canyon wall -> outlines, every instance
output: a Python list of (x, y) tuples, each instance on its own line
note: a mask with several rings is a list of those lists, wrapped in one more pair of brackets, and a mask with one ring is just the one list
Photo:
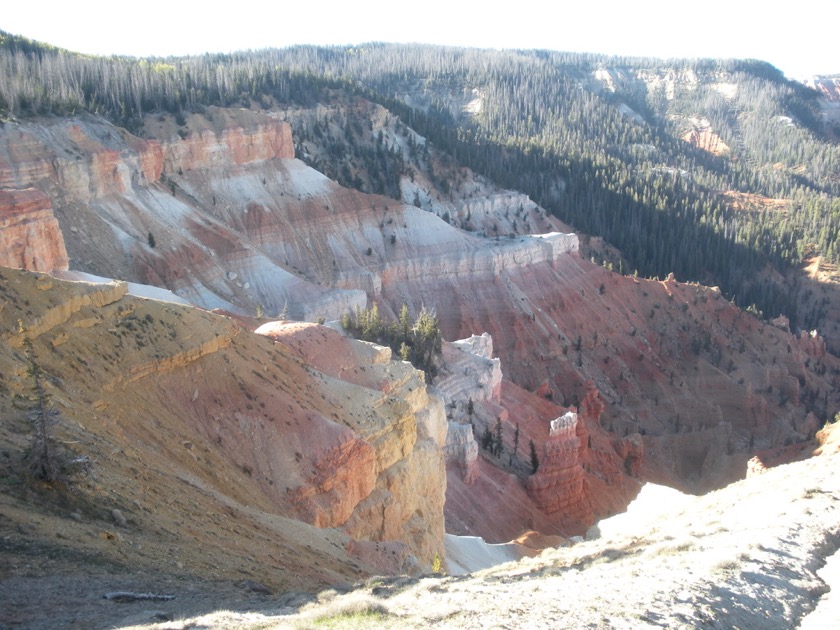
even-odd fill
[[(301, 165), (295, 161), (290, 126), (284, 122), (243, 112), (235, 116), (222, 109), (190, 119), (194, 128), (182, 138), (172, 129), (160, 123), (163, 139), (140, 139), (94, 116), (4, 125), (0, 137), (0, 188), (35, 187), (50, 199), (76, 270), (164, 287), (201, 306), (244, 312), (279, 312), (285, 308), (297, 317), (338, 314), (366, 301), (360, 292), (324, 289), (298, 277), (285, 260), (277, 260), (208, 211), (218, 204), (229, 208), (232, 200), (219, 192), (217, 199), (207, 181), (230, 187), (237, 204), (253, 198), (251, 187), (264, 188), (256, 171), (269, 170), (278, 186), (292, 177), (281, 165), (300, 170)], [(204, 199), (193, 196), (182, 186), (190, 176)]]
[(161, 286), (198, 305), (244, 313), (286, 314), (297, 319), (337, 318), (378, 292), (384, 278), (422, 273), (445, 277), (465, 277), (548, 260), (577, 248), (576, 236), (563, 234), (488, 241), (453, 228), (432, 213), (388, 199), (347, 190), (294, 159), (290, 125), (265, 114), (209, 108), (205, 115), (191, 114), (185, 128), (176, 127), (170, 117), (148, 118), (145, 130), (159, 139), (141, 139), (93, 117), (5, 125), (0, 133), (0, 186), (36, 187), (49, 197), (61, 225), (76, 269), (94, 274)]
[(57, 270), (67, 270), (69, 262), (62, 233), (52, 211), (50, 200), (44, 193), (33, 188), (20, 190), (8, 190), (0, 189), (0, 266), (46, 272)]
[[(426, 388), (423, 375), (406, 363), (391, 361), (389, 350), (348, 339), (317, 324), (267, 326), (257, 336), (229, 318), (190, 307), (128, 296), (126, 283), (96, 284), (62, 281), (43, 275), (0, 268), (5, 308), (0, 311), (3, 387), (0, 403), (5, 421), (0, 437), (5, 453), (20, 454), (27, 448), (27, 412), (17, 402), (30, 389), (28, 361), (36, 362), (45, 376), (46, 392), (60, 415), (55, 440), (94, 462), (95, 476), (76, 487), (91, 503), (115, 502), (138, 536), (172, 536), (193, 564), (184, 570), (206, 570), (217, 554), (236, 555), (227, 545), (250, 545), (243, 533), (225, 533), (226, 528), (254, 527), (256, 546), (240, 558), (261, 581), (293, 587), (296, 574), (273, 570), (267, 556), (289, 556), (289, 549), (329, 538), (342, 541), (335, 553), (345, 556), (340, 571), (395, 572), (428, 570), (436, 553), (443, 555), (445, 473), (442, 450), (446, 434), (443, 406)], [(324, 566), (302, 568), (301, 579), (323, 583), (336, 579)], [(299, 543), (273, 528), (299, 528), (313, 526)], [(148, 558), (132, 549), (139, 566), (147, 566)], [(272, 529), (275, 541), (263, 538)], [(285, 526), (290, 519), (301, 525)]]
[(493, 357), (493, 340), (487, 333), (452, 343), (444, 343), (439, 372), (432, 382), (445, 403), (449, 428), (444, 451), (447, 463), (447, 497), (445, 512), (448, 533), (480, 536), (490, 543), (501, 543), (517, 538), (530, 529), (544, 534), (570, 536), (583, 534), (590, 524), (627, 504), (638, 490), (643, 451), (639, 438), (631, 456), (625, 439), (613, 438), (599, 426), (604, 405), (592, 383), (580, 411), (563, 409), (542, 397), (521, 389), (503, 377), (501, 360)]
[[(645, 280), (617, 275), (580, 257), (577, 235), (557, 232), (552, 222), (539, 220), (540, 235), (487, 236), (491, 219), (521, 230), (526, 218), (534, 228), (543, 212), (523, 199), (462, 177), (460, 197), (425, 208), (344, 188), (293, 157), (289, 125), (273, 114), (210, 108), (203, 114), (190, 114), (180, 127), (171, 116), (147, 117), (143, 140), (91, 116), (7, 124), (0, 131), (0, 180), (3, 186), (34, 187), (50, 199), (75, 270), (164, 287), (195, 304), (240, 314), (314, 320), (339, 318), (342, 313), (377, 301), (384, 317), (394, 316), (405, 303), (414, 315), (424, 307), (436, 311), (445, 339), (462, 339), (488, 332), (509, 384), (537, 393), (526, 405), (555, 404), (528, 425), (543, 426), (583, 403), (591, 380), (605, 404), (597, 420), (583, 421), (588, 435), (580, 461), (590, 489), (609, 479), (619, 489), (590, 510), (595, 515), (618, 509), (633, 489), (617, 478), (637, 476), (694, 491), (708, 490), (743, 476), (753, 451), (806, 443), (840, 404), (836, 380), (840, 367), (832, 354), (811, 355), (815, 344), (746, 315), (712, 289), (677, 282)], [(474, 441), (465, 428), (454, 427), (449, 448), (458, 453), (459, 482), (477, 482), (483, 476), (505, 486), (504, 468), (475, 455)], [(335, 435), (344, 445), (330, 456), (351, 463), (368, 482), (315, 480), (361, 495), (371, 489), (370, 470), (395, 470), (362, 447)], [(500, 417), (508, 437), (519, 420), (506, 405), (503, 385), (498, 396), (473, 402), (490, 424)], [(326, 519), (323, 508), (302, 495), (294, 499), (311, 520)], [(459, 229), (437, 215), (448, 207), (459, 224), (483, 219), (475, 233)], [(530, 431), (539, 450), (548, 440), (548, 428)], [(626, 456), (640, 447), (645, 457), (625, 468)], [(351, 524), (357, 507), (336, 507)], [(517, 413), (529, 415), (518, 393)], [(418, 174), (415, 185), (432, 186)], [(468, 400), (452, 400), (461, 410)]]
[(554, 260), (472, 276), (469, 282), (406, 275), (398, 278), (383, 277), (381, 300), (394, 308), (408, 299), (412, 309), (431, 308), (437, 311), (445, 338), (459, 338), (485, 331), (493, 336), (494, 351), (504, 360), (506, 377), (522, 387), (549, 396), (563, 407), (578, 406), (587, 394), (587, 382), (593, 381), (606, 405), (599, 424), (619, 440), (636, 434), (644, 444), (645, 460), (640, 465), (642, 477), (698, 493), (743, 477), (754, 450), (808, 443), (814, 436), (813, 412), (819, 425), (831, 416), (838, 402), (836, 382), (840, 367), (835, 356), (818, 352), (819, 340), (805, 342), (784, 330), (758, 321), (722, 297), (716, 290), (671, 280), (655, 281), (618, 276), (577, 256), (558, 256)]

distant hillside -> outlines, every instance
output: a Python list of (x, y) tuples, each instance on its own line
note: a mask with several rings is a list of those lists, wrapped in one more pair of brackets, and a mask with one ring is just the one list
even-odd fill
[[(223, 55), (145, 60), (86, 57), (5, 34), (0, 37), (0, 114), (17, 117), (38, 114), (63, 115), (81, 109), (101, 113), (131, 130), (140, 131), (144, 115), (167, 112), (182, 116), (210, 105), (271, 109), (318, 105), (329, 109), (360, 95), (383, 106), (406, 125), (424, 135), (440, 151), (507, 188), (518, 189), (580, 232), (603, 237), (622, 252), (606, 261), (618, 270), (662, 277), (673, 271), (678, 278), (718, 285), (744, 307), (753, 305), (770, 317), (784, 312), (798, 328), (819, 326), (826, 313), (817, 310), (797, 311), (796, 287), (764, 272), (769, 267), (786, 274), (810, 256), (819, 255), (834, 263), (840, 260), (837, 232), (840, 227), (840, 150), (821, 114), (821, 93), (785, 79), (774, 67), (758, 61), (669, 61), (536, 51), (491, 51), (412, 45), (375, 44), (352, 48), (300, 47)], [(324, 118), (295, 130), (301, 144), (320, 147), (318, 163), (343, 184), (399, 198), (398, 177), (414, 167), (396, 157), (351, 109), (343, 108), (344, 126), (337, 128)], [(428, 163), (443, 194), (450, 185), (451, 171)], [(774, 201), (746, 206), (732, 203), (733, 195)]]

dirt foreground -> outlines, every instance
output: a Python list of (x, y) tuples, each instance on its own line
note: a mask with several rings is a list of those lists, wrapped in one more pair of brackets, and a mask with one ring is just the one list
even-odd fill
[[(0, 628), (53, 628), (57, 627), (173, 629), (200, 628), (414, 627), (477, 628), (629, 628), (652, 627), (687, 628), (754, 628), (829, 627), (839, 613), (836, 598), (829, 597), (830, 585), (818, 572), (840, 546), (840, 455), (826, 455), (772, 469), (702, 497), (676, 496), (672, 507), (646, 516), (635, 509), (602, 524), (600, 538), (545, 551), (540, 555), (461, 576), (385, 577), (311, 594), (302, 592), (267, 593), (254, 583), (185, 580), (163, 575), (133, 574), (115, 567), (78, 567), (71, 573), (72, 562), (35, 555), (26, 575), (6, 575), (0, 583)], [(175, 599), (107, 599), (103, 596), (118, 591), (171, 596)]]

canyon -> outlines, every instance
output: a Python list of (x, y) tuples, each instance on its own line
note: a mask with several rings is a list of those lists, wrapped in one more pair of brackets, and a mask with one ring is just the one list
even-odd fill
[[(712, 286), (620, 275), (582, 255), (582, 239), (521, 193), (502, 189), (461, 167), (446, 193), (416, 158), (412, 175), (401, 178), (401, 200), (345, 188), (294, 156), (317, 147), (296, 145), (294, 125), (302, 113), (209, 107), (178, 122), (168, 113), (145, 117), (142, 138), (91, 114), (4, 123), (0, 129), (0, 240), (2, 246), (2, 337), (3, 473), (13, 491), (1, 493), (12, 575), (35, 562), (43, 570), (65, 566), (66, 555), (169, 575), (258, 582), (274, 592), (308, 590), (378, 574), (424, 573), (445, 556), (445, 534), (479, 536), (491, 543), (544, 538), (552, 543), (583, 535), (594, 523), (626, 509), (646, 481), (703, 494), (745, 477), (748, 471), (808, 457), (818, 448), (817, 433), (840, 407), (839, 362), (818, 332), (793, 333), (784, 319), (766, 323), (741, 310)], [(375, 304), (385, 319), (395, 319), (402, 308), (434, 311), (445, 341), (431, 379), (381, 346), (347, 338), (337, 319)], [(75, 458), (90, 462), (90, 473), (73, 482), (75, 492), (20, 481), (17, 472), (29, 446), (33, 363), (46, 375), (44, 389), (61, 419), (54, 432)], [(405, 133), (422, 145), (423, 137), (397, 128), (376, 105), (361, 103), (357, 108), (411, 161)], [(480, 444), (486, 432), (500, 436), (498, 453)], [(710, 133), (692, 140), (711, 150), (717, 141)], [(429, 162), (443, 161), (431, 147)]]

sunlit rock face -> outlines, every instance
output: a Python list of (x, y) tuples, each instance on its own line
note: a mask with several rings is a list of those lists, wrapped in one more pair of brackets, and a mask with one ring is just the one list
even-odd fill
[[(15, 407), (31, 390), (30, 361), (36, 361), (48, 378), (44, 386), (62, 412), (57, 435), (76, 452), (96, 460), (96, 484), (79, 483), (77, 491), (117, 497), (145, 535), (184, 538), (183, 547), (196, 551), (201, 540), (213, 550), (249, 547), (248, 556), (282, 554), (292, 534), (281, 534), (255, 545), (250, 538), (260, 527), (242, 525), (253, 520), (265, 527), (308, 531), (306, 543), (314, 545), (327, 538), (343, 540), (335, 555), (353, 554), (369, 570), (428, 570), (436, 553), (443, 555), (445, 481), (444, 448), (446, 424), (442, 402), (427, 388), (423, 374), (407, 363), (391, 360), (390, 350), (347, 338), (327, 327), (311, 323), (269, 323), (254, 334), (237, 319), (190, 306), (132, 296), (126, 282), (65, 282), (48, 275), (0, 267), (3, 306), (0, 310), (0, 365), (4, 376), (0, 407), (4, 417), (26, 425), (26, 410)], [(0, 434), (4, 450), (23, 451), (30, 435), (4, 422)], [(167, 521), (167, 532), (156, 526)]]
[(49, 272), (55, 270), (66, 270), (69, 262), (62, 233), (54, 216), (49, 198), (37, 189), (29, 188), (21, 190), (0, 190), (0, 266), (4, 266), (34, 271)]
[(310, 323), (270, 322), (257, 329), (257, 333), (268, 337), (332, 381), (327, 385), (340, 394), (341, 406), (334, 421), (338, 432), (313, 432), (307, 448), (315, 474), (293, 492), (293, 502), (305, 518), (322, 527), (342, 526), (356, 541), (402, 541), (404, 552), (426, 561), (443, 552), (443, 508), (446, 484), (443, 451), (446, 438), (446, 424), (442, 401), (426, 388), (424, 375), (406, 362), (392, 361), (390, 349), (346, 338), (331, 328)]
[(475, 436), (476, 419), (483, 427), (490, 421), (484, 410), (490, 406), (495, 407), (499, 405), (502, 375), (500, 358), (493, 358), (492, 338), (487, 333), (443, 345), (439, 371), (434, 380), (435, 387), (443, 399), (447, 412), (448, 424), (445, 451), (447, 461), (461, 469), (464, 483), (471, 484), (477, 477), (479, 448)]
[(577, 511), (583, 511), (585, 521), (587, 509), (581, 505), (584, 493), (584, 477), (580, 453), (582, 444), (578, 436), (578, 413), (568, 412), (550, 422), (549, 436), (544, 444), (537, 472), (528, 479), (528, 491), (540, 508), (547, 513)]

